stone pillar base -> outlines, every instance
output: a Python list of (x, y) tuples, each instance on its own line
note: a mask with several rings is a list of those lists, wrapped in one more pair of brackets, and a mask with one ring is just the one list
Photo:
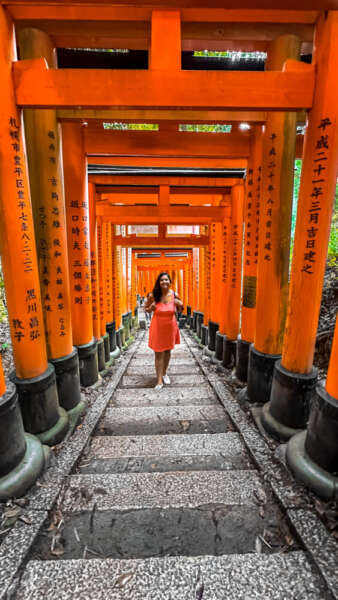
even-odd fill
[(236, 365), (236, 371), (235, 369), (236, 376), (239, 380), (243, 382), (247, 382), (248, 370), (249, 353), (251, 342), (243, 341), (239, 335), (237, 342)]
[(201, 342), (202, 346), (206, 346), (208, 343), (208, 328), (206, 325), (202, 324), (201, 327)]
[(42, 472), (49, 455), (50, 449), (42, 445), (38, 439), (34, 436), (26, 433), (24, 436), (25, 442), (25, 453), (18, 465), (5, 475), (0, 477), (0, 501), (5, 501), (14, 498), (22, 497), (26, 492), (36, 481)]
[(254, 403), (265, 403), (270, 400), (270, 396), (272, 383), (273, 373), (275, 362), (281, 358), (281, 355), (271, 355), (259, 352), (251, 344), (249, 352), (249, 356), (247, 390), (248, 401)]
[(196, 334), (198, 339), (201, 340), (201, 329), (203, 324), (204, 318), (204, 313), (200, 312), (197, 313), (197, 317)]
[(89, 387), (98, 381), (98, 368), (97, 347), (97, 343), (94, 337), (93, 340), (87, 344), (83, 345), (77, 346), (79, 356), (80, 376), (81, 385), (85, 387)]
[(223, 346), (222, 365), (226, 368), (231, 368), (235, 365), (236, 359), (236, 348), (237, 344), (236, 340), (230, 340), (225, 334), (223, 337)]
[(67, 413), (64, 409), (59, 406), (56, 382), (55, 370), (53, 365), (49, 363), (46, 371), (41, 375), (33, 378), (25, 379), (20, 379), (14, 374), (11, 375), (11, 380), (16, 386), (23, 420), (24, 428), (27, 432), (37, 436), (41, 442), (51, 446), (58, 444), (63, 440), (69, 429), (69, 421)]
[(313, 369), (311, 373), (307, 374), (292, 373), (283, 367), (279, 359), (275, 364), (270, 399), (270, 401), (267, 406), (263, 411), (261, 419), (263, 426), (268, 433), (279, 440), (285, 441), (298, 432), (306, 428), (310, 410), (310, 405), (314, 394), (317, 377), (317, 370)]
[(216, 360), (221, 361), (222, 361), (223, 355), (223, 345), (224, 335), (217, 331), (216, 335), (215, 352), (215, 356)]
[(300, 481), (322, 498), (327, 501), (336, 500), (338, 487), (338, 477), (330, 473), (313, 461), (306, 451), (306, 445), (307, 431), (302, 431), (291, 438), (287, 445), (286, 460), (289, 467), (293, 473), (296, 479)]
[(215, 322), (211, 321), (209, 321), (208, 326), (208, 347), (210, 351), (215, 352), (216, 344), (216, 334), (219, 328), (219, 324)]
[(50, 363), (54, 366), (56, 378), (58, 397), (60, 406), (68, 412), (74, 410), (78, 404), (82, 403), (83, 398), (82, 398), (80, 390), (80, 382), (79, 359), (77, 349), (73, 348), (72, 352), (68, 355), (54, 359), (50, 359)]
[(108, 334), (109, 338), (109, 340), (110, 352), (111, 352), (115, 349), (116, 345), (116, 338), (115, 325), (115, 321), (113, 321), (111, 322), (106, 324), (106, 330)]
[(104, 342), (102, 338), (97, 339), (97, 350), (98, 364), (98, 368), (99, 372), (103, 371), (105, 368), (105, 353)]
[(108, 333), (105, 333), (102, 337), (104, 346), (104, 350), (105, 362), (108, 363), (110, 359), (110, 342)]

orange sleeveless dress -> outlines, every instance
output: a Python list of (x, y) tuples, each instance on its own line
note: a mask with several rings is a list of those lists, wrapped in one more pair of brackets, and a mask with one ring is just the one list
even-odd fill
[(174, 293), (173, 298), (169, 303), (157, 303), (151, 322), (149, 332), (149, 340), (148, 344), (150, 348), (156, 352), (162, 352), (166, 350), (170, 350), (174, 348), (175, 344), (180, 344), (180, 335), (175, 315)]

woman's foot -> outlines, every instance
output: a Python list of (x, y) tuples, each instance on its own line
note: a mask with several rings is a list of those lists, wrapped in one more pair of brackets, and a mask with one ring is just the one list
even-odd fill
[(154, 389), (158, 391), (162, 389), (163, 387), (163, 383), (159, 384), (157, 384)]
[(164, 375), (163, 376), (163, 382), (165, 385), (169, 385), (170, 383), (170, 377), (166, 374)]

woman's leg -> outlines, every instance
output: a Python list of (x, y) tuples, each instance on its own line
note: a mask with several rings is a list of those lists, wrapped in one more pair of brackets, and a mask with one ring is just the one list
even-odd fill
[(155, 352), (155, 367), (157, 379), (157, 385), (163, 384), (163, 379), (164, 369), (163, 371), (164, 363), (163, 365), (164, 357), (164, 353), (162, 352)]
[(163, 367), (163, 375), (166, 375), (167, 370), (171, 356), (171, 350), (167, 350), (163, 352), (164, 356)]

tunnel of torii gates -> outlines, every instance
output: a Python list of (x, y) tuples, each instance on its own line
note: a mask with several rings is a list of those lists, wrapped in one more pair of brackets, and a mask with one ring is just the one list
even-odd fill
[[(269, 434), (288, 442), (287, 461), (296, 476), (325, 498), (333, 498), (338, 481), (338, 333), (336, 328), (326, 383), (318, 383), (313, 360), (337, 173), (338, 59), (338, 12), (303, 10), (305, 3), (293, 1), (295, 10), (250, 10), (250, 1), (230, 10), (209, 3), (207, 8), (182, 1), (182, 10), (157, 9), (124, 3), (94, 6), (86, 2), (59, 2), (58, 6), (8, 0), (0, 5), (0, 73), (2, 92), (0, 103), (0, 224), (1, 256), (16, 371), (6, 380), (0, 375), (0, 499), (22, 495), (41, 473), (49, 447), (62, 441), (86, 407), (79, 386), (93, 386), (101, 372), (129, 345), (138, 326), (137, 297), (151, 290), (157, 272), (168, 270), (184, 303), (188, 326), (210, 356), (230, 369), (235, 365), (237, 377), (248, 384), (244, 391), (249, 402), (263, 402), (262, 425)], [(57, 68), (55, 47), (104, 48), (148, 48), (149, 69), (139, 70)], [(212, 49), (267, 49), (265, 71), (181, 70), (181, 48), (202, 49), (207, 42)], [(303, 159), (292, 262), (289, 266), (294, 156)], [(101, 125), (104, 119), (160, 123), (159, 131), (104, 131)], [(178, 123), (232, 123), (231, 134), (179, 132)], [(301, 44), (310, 46), (312, 65), (299, 61)], [(296, 133), (296, 123), (307, 121), (304, 142)], [(241, 132), (236, 125), (245, 119), (252, 128)]]

